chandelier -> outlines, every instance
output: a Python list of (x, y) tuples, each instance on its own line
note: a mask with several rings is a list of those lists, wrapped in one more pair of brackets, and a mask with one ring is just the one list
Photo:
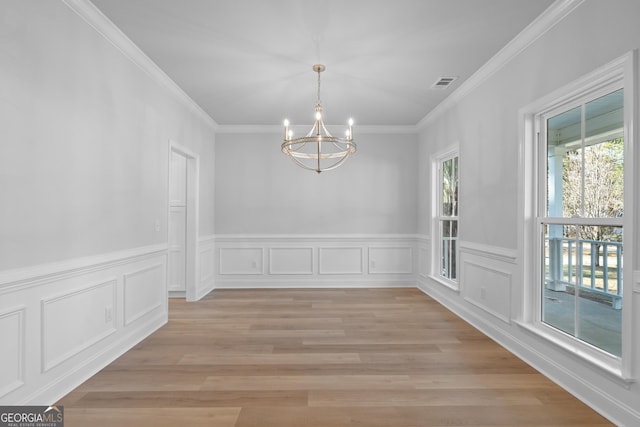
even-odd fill
[(293, 139), (293, 133), (289, 127), (290, 123), (285, 118), (284, 125), (284, 141), (281, 146), (282, 152), (286, 154), (298, 165), (305, 169), (313, 170), (319, 173), (337, 168), (352, 154), (356, 152), (356, 145), (353, 139), (353, 134), (352, 130), (353, 120), (349, 119), (345, 138), (333, 137), (326, 127), (323, 119), (320, 92), (320, 73), (326, 70), (323, 64), (315, 64), (312, 69), (318, 74), (317, 95), (317, 102), (315, 108), (315, 121), (312, 128), (306, 136)]

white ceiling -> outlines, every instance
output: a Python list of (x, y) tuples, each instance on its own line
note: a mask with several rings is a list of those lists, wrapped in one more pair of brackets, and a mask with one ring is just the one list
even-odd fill
[[(286, 116), (295, 124), (311, 124), (316, 97), (317, 75), (311, 70), (314, 63), (324, 63), (327, 69), (322, 75), (321, 93), (327, 124), (344, 123), (351, 115), (358, 125), (414, 126), (549, 6), (554, 0), (187, 0), (93, 0), (91, 1), (220, 125), (279, 125)], [(446, 90), (430, 88), (439, 77), (457, 76), (457, 80)]]

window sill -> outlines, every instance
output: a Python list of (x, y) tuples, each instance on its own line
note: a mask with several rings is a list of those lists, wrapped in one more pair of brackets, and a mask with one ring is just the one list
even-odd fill
[(444, 277), (432, 275), (431, 274), (427, 277), (434, 281), (450, 289), (451, 290), (459, 293), (459, 283), (451, 281), (443, 278)]
[(616, 382), (627, 389), (629, 389), (631, 384), (635, 382), (634, 378), (624, 374), (622, 367), (621, 359), (598, 350), (580, 342), (560, 336), (560, 333), (553, 332), (549, 327), (518, 321), (513, 321), (522, 329), (532, 334), (542, 338), (565, 351), (577, 357), (591, 365), (597, 368), (603, 373)]

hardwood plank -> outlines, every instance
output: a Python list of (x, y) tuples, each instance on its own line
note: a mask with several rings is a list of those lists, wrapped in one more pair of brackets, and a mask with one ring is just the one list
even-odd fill
[(89, 392), (75, 403), (76, 405), (92, 408), (161, 408), (182, 407), (186, 408), (197, 407), (229, 407), (266, 406), (270, 407), (287, 406), (307, 406), (308, 393), (304, 391), (256, 390), (247, 391), (219, 390), (179, 391), (154, 391), (144, 390), (144, 393), (132, 393), (128, 391), (107, 392), (105, 391)]
[(237, 364), (242, 365), (247, 364), (251, 365), (258, 364), (301, 364), (308, 365), (342, 363), (360, 363), (360, 356), (355, 353), (338, 353), (298, 354), (285, 353), (275, 354), (251, 354), (241, 355), (213, 354), (208, 353), (201, 353), (185, 354), (178, 364)]
[[(241, 408), (228, 408), (119, 408), (116, 412), (112, 409), (98, 408), (65, 408), (65, 427), (115, 427), (136, 427), (150, 425), (157, 427), (173, 427), (178, 426), (201, 427), (235, 427)], [(153, 424), (149, 424), (149, 420), (153, 420)]]
[(408, 375), (291, 375), (269, 376), (236, 376), (211, 376), (206, 378), (202, 387), (203, 390), (280, 390), (359, 390), (363, 388), (388, 389), (413, 389), (415, 384)]
[(179, 425), (236, 427), (259, 426), (318, 426), (329, 427), (350, 425), (407, 427), (426, 426), (558, 426), (602, 427), (611, 423), (420, 291), (409, 288), (390, 289), (340, 289), (318, 290), (294, 289), (216, 290), (198, 302), (169, 299), (169, 323), (63, 398), (67, 426), (172, 426)]
[(377, 407), (428, 406), (516, 406), (532, 405), (541, 407), (542, 403), (539, 398), (529, 391), (524, 391), (517, 389), (487, 389), (482, 394), (475, 390), (460, 389), (400, 390), (396, 389), (392, 390), (369, 389), (351, 390), (309, 390), (309, 406), (328, 407), (346, 407), (369, 406)]

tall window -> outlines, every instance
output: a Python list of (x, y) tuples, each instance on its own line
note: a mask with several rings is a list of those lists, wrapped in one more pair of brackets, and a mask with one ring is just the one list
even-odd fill
[(436, 210), (434, 228), (437, 234), (437, 247), (434, 247), (437, 258), (438, 271), (437, 276), (448, 284), (457, 287), (458, 277), (458, 198), (459, 176), (459, 160), (457, 152), (451, 152), (446, 155), (437, 159), (434, 165), (437, 170)]
[(540, 296), (540, 321), (565, 335), (618, 357), (622, 355), (623, 240), (625, 151), (624, 146), (624, 91), (619, 82), (595, 90), (538, 116), (539, 146), (538, 224), (540, 228), (541, 268)]

